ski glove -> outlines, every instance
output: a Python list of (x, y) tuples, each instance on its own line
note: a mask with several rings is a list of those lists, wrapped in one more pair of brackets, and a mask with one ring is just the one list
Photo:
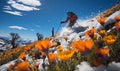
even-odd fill
[(66, 23), (62, 21), (59, 23), (63, 24), (61, 23)]

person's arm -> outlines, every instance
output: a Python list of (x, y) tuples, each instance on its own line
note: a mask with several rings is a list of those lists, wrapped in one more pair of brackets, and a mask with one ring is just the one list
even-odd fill
[(64, 23), (68, 22), (69, 18), (68, 16), (65, 21), (64, 22)]
[(69, 18), (68, 16), (66, 19), (66, 20), (61, 22), (61, 23), (65, 23), (68, 22)]

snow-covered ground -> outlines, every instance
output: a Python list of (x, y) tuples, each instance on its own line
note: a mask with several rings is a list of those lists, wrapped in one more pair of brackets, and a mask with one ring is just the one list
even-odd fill
[(0, 71), (7, 71), (8, 66), (11, 64), (13, 64), (14, 66), (15, 60), (12, 61), (6, 64), (0, 66)]
[(107, 67), (103, 65), (102, 65), (98, 67), (92, 67), (88, 64), (90, 63), (85, 62), (81, 62), (81, 64), (77, 65), (76, 70), (74, 71), (120, 71), (120, 63), (113, 62), (108, 65)]

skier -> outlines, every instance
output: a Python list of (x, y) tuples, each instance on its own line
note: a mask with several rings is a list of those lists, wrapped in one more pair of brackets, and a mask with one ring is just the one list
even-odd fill
[(67, 21), (70, 21), (68, 26), (66, 27), (72, 27), (76, 22), (76, 21), (78, 18), (76, 14), (72, 12), (67, 12), (68, 17), (67, 18), (65, 21), (61, 21), (61, 25), (63, 23), (69, 22)]

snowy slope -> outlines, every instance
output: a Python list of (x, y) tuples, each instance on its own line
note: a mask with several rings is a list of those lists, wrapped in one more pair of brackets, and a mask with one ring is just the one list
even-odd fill
[[(64, 38), (64, 37), (68, 37), (68, 41), (71, 42), (72, 40), (79, 39), (79, 36), (83, 36), (85, 32), (86, 31), (92, 28), (93, 27), (95, 27), (97, 29), (103, 29), (104, 27), (97, 21), (96, 17), (91, 19), (86, 20), (78, 21), (77, 22), (72, 28), (66, 27), (62, 28), (62, 29), (59, 34), (56, 38), (56, 39), (60, 39), (60, 40)], [(108, 25), (108, 23), (112, 21), (112, 22), (116, 22), (115, 21), (114, 17), (120, 15), (120, 10), (116, 12), (109, 16), (106, 21), (104, 25)], [(63, 41), (60, 43), (65, 43)], [(84, 27), (86, 28), (83, 28)]]
[[(103, 28), (97, 21), (95, 18), (92, 19), (80, 21), (76, 21), (78, 22), (71, 28), (67, 27), (62, 28), (62, 29), (59, 34), (56, 38), (57, 39), (59, 39), (62, 44), (62, 46), (66, 47), (67, 43), (69, 43), (73, 41), (73, 40), (77, 40), (81, 38), (80, 37), (81, 35), (83, 39), (84, 37), (85, 32), (93, 27), (99, 28)], [(68, 42), (65, 41), (64, 37), (67, 37), (68, 38)], [(84, 27), (84, 28), (83, 29), (83, 27)]]
[[(12, 48), (11, 43), (11, 37), (8, 37), (0, 36), (0, 50), (1, 52), (7, 50), (11, 49)], [(33, 42), (36, 42), (34, 40), (24, 39), (20, 38), (22, 39), (17, 39), (19, 40), (15, 43), (19, 46), (18, 47), (24, 46)]]
[(2, 38), (0, 38), (0, 50), (2, 51), (11, 49), (12, 47), (9, 41), (6, 40)]

